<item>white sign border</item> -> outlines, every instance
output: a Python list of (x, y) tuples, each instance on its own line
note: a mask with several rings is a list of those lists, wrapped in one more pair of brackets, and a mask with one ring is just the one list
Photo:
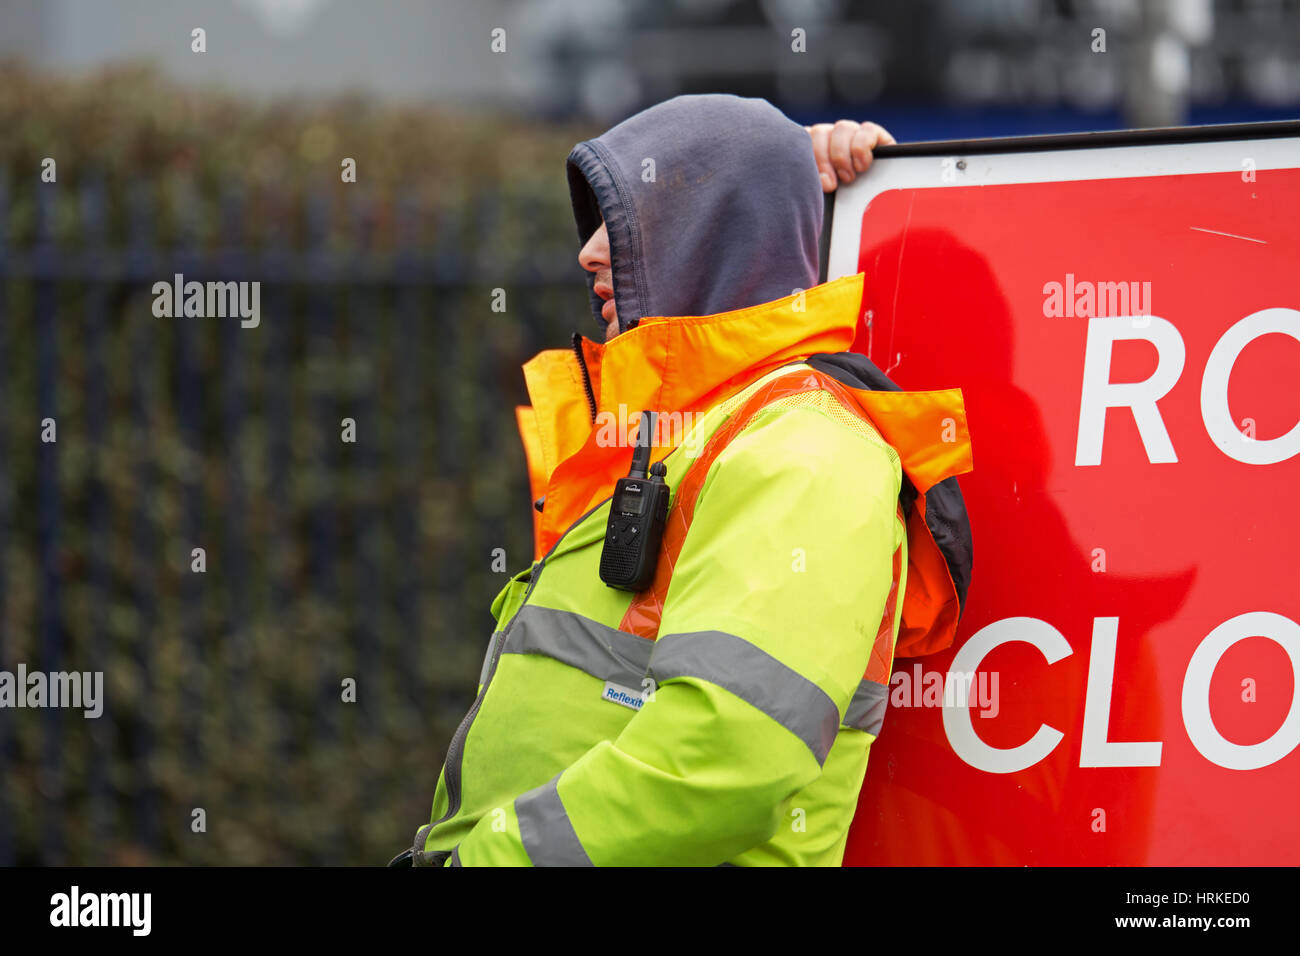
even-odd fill
[(1079, 148), (1019, 149), (991, 152), (885, 156), (876, 158), (867, 172), (851, 183), (837, 187), (829, 244), (826, 281), (857, 273), (862, 215), (876, 197), (890, 190), (1038, 183), (1245, 171), (1244, 161), (1251, 160), (1255, 171), (1300, 168), (1300, 135), (1283, 137), (1171, 142), (1124, 146), (1097, 145)]

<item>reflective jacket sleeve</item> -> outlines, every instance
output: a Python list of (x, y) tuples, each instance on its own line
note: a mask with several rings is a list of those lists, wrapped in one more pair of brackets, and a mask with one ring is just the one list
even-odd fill
[(762, 409), (711, 465), (674, 572), (650, 665), (655, 692), (615, 740), (598, 743), (548, 783), (517, 797), (509, 808), (481, 819), (457, 848), (457, 865), (715, 865), (771, 838), (789, 813), (788, 800), (818, 776), (853, 693), (862, 679), (892, 580), (892, 557), (902, 533), (894, 520), (901, 473), (892, 451), (814, 406)]

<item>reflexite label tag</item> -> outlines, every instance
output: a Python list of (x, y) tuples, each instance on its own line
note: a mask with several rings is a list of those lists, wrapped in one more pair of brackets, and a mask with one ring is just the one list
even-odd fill
[(642, 695), (639, 691), (607, 681), (604, 685), (601, 696), (603, 700), (619, 704), (635, 710), (640, 710), (644, 703)]

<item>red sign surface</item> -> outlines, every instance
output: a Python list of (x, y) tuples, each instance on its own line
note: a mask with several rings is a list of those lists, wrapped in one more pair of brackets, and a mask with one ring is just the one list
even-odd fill
[[(1019, 156), (1021, 183), (983, 180), (974, 161), (968, 186), (933, 156), (908, 161), (932, 169), (934, 184), (883, 189), (897, 160), (881, 159), (877, 185), (845, 222), (846, 197), (837, 200), (835, 244), (855, 240), (857, 268), (866, 274), (862, 325), (856, 345), (905, 389), (963, 388), (976, 468), (961, 480), (973, 527), (975, 564), (965, 616), (954, 648), (934, 657), (896, 660), (890, 710), (872, 755), (845, 864), (1217, 864), (1300, 864), (1300, 705), (1296, 693), (1300, 646), (1300, 170), (1256, 163), (1249, 142), (1147, 147), (1173, 158), (1208, 152), (1211, 172), (1178, 172), (1050, 182), (1054, 152)], [(1072, 151), (1102, 169), (1110, 150)]]

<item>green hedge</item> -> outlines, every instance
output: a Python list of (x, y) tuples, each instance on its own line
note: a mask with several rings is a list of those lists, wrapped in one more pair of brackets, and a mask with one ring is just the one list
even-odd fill
[[(259, 104), (172, 87), (142, 67), (66, 81), (7, 67), (0, 71), (0, 176), (7, 198), (0, 236), (0, 667), (105, 671), (107, 707), (98, 722), (68, 711), (0, 710), (0, 862), (273, 864), (385, 862), (426, 819), (446, 744), (470, 701), (491, 621), (485, 609), (506, 576), (491, 569), (492, 548), (505, 548), (510, 571), (531, 560), (531, 512), (511, 407), (525, 398), (518, 366), (535, 348), (564, 344), (571, 329), (594, 332), (578, 267), (562, 159), (572, 143), (597, 131), (356, 101)], [(261, 327), (242, 331), (231, 320), (154, 318), (149, 278), (188, 260), (202, 271), (242, 262), (251, 281), (268, 250), (297, 256), (306, 246), (321, 257), (304, 278), (264, 282)], [(131, 216), (143, 196), (152, 240), (142, 247)], [(339, 182), (339, 159), (357, 159), (358, 184)], [(103, 200), (103, 241), (91, 236), (93, 198)], [(339, 700), (343, 677), (358, 679), (358, 703)], [(58, 443), (41, 444), (40, 421), (56, 418)], [(40, 162), (57, 159), (58, 183), (40, 183)], [(357, 442), (340, 442), (341, 418), (357, 419)], [(207, 572), (190, 572), (192, 546), (206, 548)], [(132, 242), (155, 256), (142, 273), (130, 255)], [(508, 311), (491, 311), (491, 289), (507, 289)], [(206, 833), (191, 831), (192, 809), (206, 810)], [(43, 214), (51, 247), (39, 250)]]

